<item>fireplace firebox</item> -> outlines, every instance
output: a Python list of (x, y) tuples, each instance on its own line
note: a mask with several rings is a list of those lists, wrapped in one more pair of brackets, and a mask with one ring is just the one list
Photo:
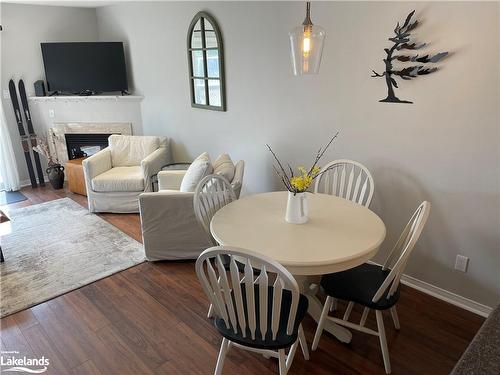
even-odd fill
[(108, 146), (108, 137), (113, 134), (118, 134), (116, 133), (105, 134), (95, 133), (67, 133), (65, 135), (67, 148), (68, 158), (70, 160), (87, 156), (90, 156), (96, 152)]

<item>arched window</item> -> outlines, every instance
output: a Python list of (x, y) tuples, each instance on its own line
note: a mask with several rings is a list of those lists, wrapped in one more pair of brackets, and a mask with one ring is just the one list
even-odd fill
[(191, 99), (192, 107), (223, 111), (226, 111), (223, 55), (223, 46), (221, 34), (218, 26), (214, 19), (208, 14), (204, 12), (199, 12), (194, 17), (189, 27), (187, 43), (188, 47), (188, 58)]

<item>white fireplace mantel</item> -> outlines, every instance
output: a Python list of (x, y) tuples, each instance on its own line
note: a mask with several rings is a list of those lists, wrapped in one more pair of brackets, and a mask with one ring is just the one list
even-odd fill
[(40, 97), (34, 96), (29, 97), (29, 100), (35, 102), (79, 102), (102, 101), (142, 101), (144, 98), (144, 96), (134, 95), (103, 95), (81, 96), (41, 96)]

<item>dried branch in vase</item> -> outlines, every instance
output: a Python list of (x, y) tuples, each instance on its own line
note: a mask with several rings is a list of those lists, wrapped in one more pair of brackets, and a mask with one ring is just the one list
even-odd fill
[(337, 137), (339, 133), (338, 131), (329, 141), (325, 147), (319, 149), (312, 165), (308, 170), (302, 166), (297, 167), (299, 174), (295, 176), (291, 166), (287, 163), (288, 171), (286, 170), (276, 154), (269, 145), (266, 145), (273, 156), (276, 163), (273, 167), (274, 171), (283, 183), (287, 190), (295, 194), (305, 192), (311, 185), (314, 180), (329, 169), (322, 171), (318, 164), (321, 159), (324, 155), (326, 151)]
[(45, 157), (47, 159), (48, 165), (49, 167), (55, 165), (59, 164), (59, 163), (58, 159), (53, 157), (50, 152), (48, 145), (47, 138), (37, 137), (37, 146), (33, 147), (32, 147), (34, 151)]

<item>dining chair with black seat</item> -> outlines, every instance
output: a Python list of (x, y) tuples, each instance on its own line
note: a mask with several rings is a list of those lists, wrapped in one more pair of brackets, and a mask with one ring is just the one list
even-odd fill
[(205, 231), (210, 242), (215, 246), (217, 244), (210, 231), (210, 222), (215, 213), (221, 208), (237, 199), (236, 195), (231, 184), (227, 179), (220, 175), (213, 174), (204, 177), (198, 184), (195, 190), (193, 200), (193, 204), (196, 218)]
[(369, 208), (374, 192), (374, 181), (372, 176), (367, 167), (360, 163), (352, 160), (344, 159), (339, 159), (328, 163), (321, 168), (319, 175), (315, 182), (314, 193), (321, 193), (333, 195), (352, 201), (365, 206)]
[[(372, 176), (367, 167), (357, 161), (346, 159), (338, 159), (328, 163), (322, 167), (318, 176), (315, 182), (314, 193), (320, 193), (332, 195), (340, 197), (367, 207), (369, 207), (373, 197), (374, 191), (374, 181)], [(331, 312), (337, 308), (337, 301), (333, 299), (330, 309)]]
[[(204, 230), (210, 243), (214, 246), (219, 245), (213, 237), (210, 231), (210, 222), (215, 213), (221, 208), (237, 199), (236, 195), (230, 183), (223, 176), (213, 174), (204, 177), (197, 185), (193, 198), (193, 203), (195, 214), (197, 220)], [(212, 318), (213, 306), (210, 305), (207, 316)], [(229, 263), (227, 258), (223, 258), (223, 263), (227, 268)], [(243, 266), (238, 262), (240, 270)]]
[[(383, 266), (371, 263), (366, 263), (348, 270), (323, 276), (321, 282), (321, 287), (327, 296), (313, 341), (312, 350), (316, 350), (320, 340), (325, 322), (328, 319), (340, 325), (379, 337), (383, 358), (386, 373), (391, 373), (391, 368), (382, 314), (383, 310), (389, 310), (396, 329), (400, 329), (399, 319), (397, 314), (396, 305), (400, 295), (399, 290), (400, 280), (413, 249), (423, 230), (429, 215), (431, 204), (425, 200), (417, 209), (406, 226), (392, 250), (389, 254)], [(343, 300), (349, 302), (344, 315), (342, 319), (328, 316), (331, 307), (334, 299)], [(365, 307), (364, 308), (359, 324), (353, 323), (348, 321), (355, 302)], [(375, 310), (377, 325), (377, 331), (367, 328), (365, 324), (368, 315), (371, 310)]]
[[(227, 353), (232, 346), (261, 354), (265, 356), (278, 358), (280, 375), (286, 375), (293, 360), (299, 342), (305, 342), (305, 337), (301, 323), (308, 309), (308, 299), (300, 293), (298, 285), (295, 279), (281, 264), (267, 257), (250, 250), (221, 246), (208, 249), (201, 254), (196, 263), (196, 273), (208, 298), (214, 307), (214, 325), (223, 338), (215, 370), (215, 375), (221, 374)], [(244, 263), (244, 273), (240, 272), (236, 261)], [(223, 257), (229, 257), (229, 269), (223, 263)], [(255, 278), (255, 268), (261, 271)]]

